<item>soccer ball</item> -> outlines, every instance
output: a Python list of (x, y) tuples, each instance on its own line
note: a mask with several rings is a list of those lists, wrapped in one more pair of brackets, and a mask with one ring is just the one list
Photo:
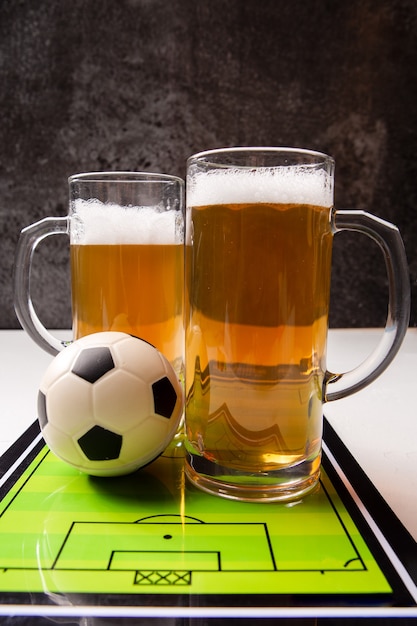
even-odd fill
[(166, 448), (176, 433), (181, 417), (183, 406), (183, 393), (181, 385), (169, 361), (156, 349), (145, 341), (121, 332), (102, 332), (86, 336), (72, 343), (56, 356), (47, 369), (41, 381), (38, 397), (38, 417), (43, 436), (50, 449), (64, 461), (86, 473), (98, 476), (115, 476), (130, 473), (156, 459)]

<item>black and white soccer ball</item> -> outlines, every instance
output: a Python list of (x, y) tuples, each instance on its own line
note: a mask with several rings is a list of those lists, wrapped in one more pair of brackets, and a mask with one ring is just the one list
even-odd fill
[(145, 341), (121, 332), (102, 332), (87, 336), (75, 341), (56, 356), (47, 369), (41, 381), (38, 397), (38, 417), (43, 436), (50, 449), (64, 461), (86, 473), (98, 476), (115, 476), (130, 473), (156, 459), (166, 448), (176, 433), (183, 411), (183, 392), (181, 384), (170, 363), (158, 350)]

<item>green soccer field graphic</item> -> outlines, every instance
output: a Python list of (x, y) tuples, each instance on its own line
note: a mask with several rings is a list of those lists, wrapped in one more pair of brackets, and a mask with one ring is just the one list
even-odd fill
[(13, 592), (146, 594), (387, 594), (392, 590), (329, 480), (323, 472), (320, 489), (303, 501), (293, 505), (237, 503), (207, 495), (185, 482), (181, 459), (162, 457), (145, 469), (127, 477), (104, 479), (88, 477), (67, 466), (44, 447), (0, 504), (0, 591)]

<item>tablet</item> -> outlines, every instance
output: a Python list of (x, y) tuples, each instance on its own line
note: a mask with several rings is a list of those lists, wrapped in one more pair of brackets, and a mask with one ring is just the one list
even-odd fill
[(224, 624), (228, 618), (254, 624), (258, 618), (265, 624), (278, 618), (314, 620), (331, 617), (355, 620), (362, 618), (402, 618), (406, 620), (417, 618), (417, 545), (353, 459), (329, 423), (325, 419), (321, 481), (317, 491), (298, 502), (257, 504), (231, 501), (202, 492), (185, 480), (181, 453), (174, 447), (148, 466), (126, 477), (96, 478), (84, 474), (62, 462), (45, 445), (36, 421), (0, 460), (0, 615), (13, 615), (16, 622), (32, 615), (31, 626), (39, 619), (72, 619), (75, 624), (88, 617), (101, 623), (121, 624), (133, 618), (172, 624)]

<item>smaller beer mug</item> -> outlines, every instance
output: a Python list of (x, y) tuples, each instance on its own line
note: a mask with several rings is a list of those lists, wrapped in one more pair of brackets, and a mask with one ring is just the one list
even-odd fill
[[(403, 243), (396, 226), (364, 212), (333, 209), (334, 163), (332, 157), (312, 151), (282, 148), (238, 148), (204, 152), (191, 157), (188, 162), (186, 224), (186, 346), (185, 350), (186, 370), (186, 472), (189, 479), (203, 490), (232, 499), (252, 501), (285, 501), (299, 498), (315, 489), (320, 473), (323, 403), (343, 397), (366, 386), (385, 369), (398, 351), (408, 325), (410, 301), (408, 273)], [(332, 373), (326, 369), (326, 356), (333, 235), (342, 230), (360, 231), (381, 245), (388, 271), (390, 290), (387, 324), (379, 345), (364, 363), (348, 373)]]
[(69, 213), (67, 217), (48, 217), (24, 229), (18, 242), (15, 267), (15, 308), (21, 324), (35, 342), (51, 354), (55, 354), (65, 346), (43, 326), (33, 307), (30, 291), (30, 279), (32, 255), (39, 242), (47, 236), (63, 233), (69, 235), (72, 293), (73, 335), (74, 339), (99, 331), (120, 331), (140, 337), (155, 346), (172, 364), (179, 377), (183, 379), (183, 282), (184, 252), (184, 183), (182, 179), (162, 174), (126, 172), (99, 172), (74, 175), (69, 178)]

